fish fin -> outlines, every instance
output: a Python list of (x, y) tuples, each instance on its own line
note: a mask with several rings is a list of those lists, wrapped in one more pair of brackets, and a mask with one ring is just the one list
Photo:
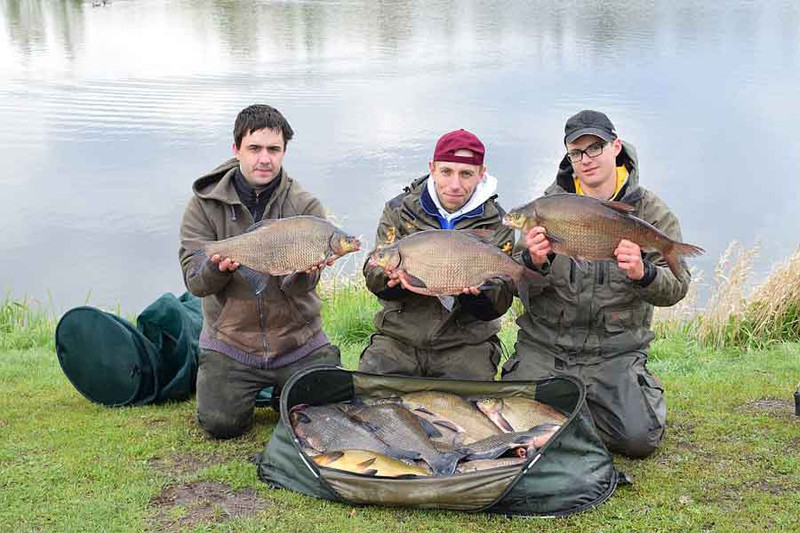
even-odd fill
[(202, 269), (206, 264), (210, 262), (210, 256), (206, 253), (205, 248), (207, 243), (203, 241), (182, 241), (182, 245), (189, 253), (189, 259), (195, 273)]
[(411, 286), (419, 288), (428, 288), (424, 281), (410, 274), (406, 271), (404, 272), (406, 280)]
[(530, 292), (533, 287), (545, 287), (549, 282), (540, 273), (524, 267), (521, 270), (521, 274), (516, 281), (517, 293), (525, 309), (530, 309)]
[(458, 463), (464, 457), (464, 452), (459, 449), (439, 455), (436, 459), (431, 462), (430, 466), (435, 475), (450, 475), (454, 473)]
[(264, 219), (253, 224), (244, 230), (244, 233), (248, 233), (256, 230), (260, 228), (268, 226), (275, 223), (278, 219)]
[(395, 456), (400, 459), (412, 460), (410, 461), (421, 459), (422, 457), (420, 453), (414, 450), (396, 449), (393, 448), (392, 451)]
[(663, 252), (663, 256), (673, 274), (680, 279), (683, 269), (680, 260), (680, 256), (697, 256), (705, 253), (704, 249), (700, 247), (686, 243), (676, 242), (671, 242)]
[(371, 458), (366, 460), (360, 463), (357, 463), (356, 466), (361, 469), (365, 469), (373, 464), (377, 459), (377, 457), (373, 457)]
[(474, 452), (469, 449), (469, 445), (460, 450), (463, 455), (463, 459), (468, 460), (491, 459), (495, 459), (501, 456), (507, 450), (499, 447), (494, 449), (481, 452)]
[(499, 412), (494, 414), (496, 415), (490, 418), (501, 430), (507, 433), (511, 433), (515, 431), (513, 427)]
[(336, 451), (321, 455), (316, 456), (311, 459), (319, 466), (326, 466), (331, 464), (342, 458), (344, 455), (344, 453), (340, 451)]
[(396, 476), (392, 476), (393, 478), (398, 479), (415, 479), (423, 476), (416, 474), (407, 473), (405, 474), (398, 475)]
[(382, 428), (380, 428), (371, 422), (367, 422), (367, 421), (360, 418), (359, 419), (357, 414), (352, 417), (357, 419), (359, 423), (363, 426), (371, 433), (377, 433)]
[(375, 476), (378, 472), (378, 470), (376, 469), (370, 469), (358, 473), (369, 476)]
[(192, 240), (186, 240), (181, 242), (182, 247), (194, 255), (201, 250), (202, 252), (209, 243), (208, 241)]
[(282, 280), (280, 286), (281, 286), (281, 290), (286, 291), (287, 287), (294, 283), (300, 275), (300, 271), (295, 271), (290, 274), (286, 275)]
[(608, 200), (604, 201), (600, 200), (602, 204), (618, 212), (625, 214), (630, 214), (635, 212), (636, 208), (632, 205), (623, 202)]
[(438, 295), (437, 297), (443, 306), (448, 312), (452, 312), (453, 308), (455, 304), (455, 297), (451, 295)]
[(469, 230), (458, 230), (470, 235), (471, 236), (485, 242), (491, 242), (496, 234), (496, 230), (486, 229), (471, 229)]
[(418, 421), (429, 438), (437, 438), (442, 437), (442, 433), (430, 422), (424, 418), (417, 416)]
[(545, 235), (549, 242), (550, 241), (551, 245), (556, 245), (556, 246), (565, 244), (565, 240), (552, 233), (546, 232)]
[(428, 415), (432, 416), (436, 416), (435, 413), (432, 412), (428, 410), (423, 407), (418, 407), (412, 410), (415, 411)]
[(269, 276), (241, 264), (236, 270), (243, 278), (243, 279), (249, 283), (255, 295), (258, 296), (265, 290), (267, 285)]
[(459, 433), (463, 430), (451, 422), (447, 420), (436, 420), (432, 422), (435, 426), (437, 425), (447, 429)]

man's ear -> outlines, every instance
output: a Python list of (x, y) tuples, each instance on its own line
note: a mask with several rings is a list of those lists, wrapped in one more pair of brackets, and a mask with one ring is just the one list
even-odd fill
[(236, 159), (239, 159), (239, 150), (236, 145), (235, 140), (232, 144), (232, 148), (233, 154)]
[(435, 170), (435, 162), (431, 160), (430, 162), (429, 160), (429, 170), (430, 174), (433, 174)]
[(614, 152), (615, 158), (620, 153), (622, 148), (622, 144), (621, 139), (617, 138), (612, 141), (612, 145)]
[(482, 165), (478, 180), (479, 182), (483, 180), (485, 176), (488, 169), (488, 167), (484, 165)]

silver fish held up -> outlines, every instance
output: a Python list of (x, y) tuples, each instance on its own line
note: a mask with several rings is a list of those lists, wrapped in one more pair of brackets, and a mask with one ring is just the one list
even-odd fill
[(542, 276), (518, 263), (495, 246), (479, 237), (478, 231), (432, 229), (411, 234), (390, 245), (376, 248), (370, 256), (369, 265), (382, 267), (386, 271), (398, 271), (403, 273), (410, 283), (412, 292), (439, 297), (446, 309), (452, 309), (453, 301), (452, 295), (461, 294), (465, 287), (480, 287), (494, 277), (513, 281), (518, 287), (520, 296), (524, 298), (528, 293), (527, 287), (531, 285), (541, 285), (545, 283)]
[(237, 270), (251, 285), (255, 294), (259, 295), (266, 288), (267, 276), (278, 276), (289, 275), (285, 283), (293, 276), (335, 256), (340, 257), (348, 253), (359, 250), (361, 243), (357, 238), (347, 234), (328, 221), (314, 216), (303, 215), (278, 219), (263, 220), (251, 226), (241, 235), (218, 241), (205, 242), (195, 241), (184, 241), (182, 245), (196, 257), (207, 260), (214, 255), (230, 258), (241, 265)]
[(556, 253), (565, 254), (580, 262), (587, 260), (613, 260), (615, 250), (622, 239), (637, 243), (644, 252), (659, 251), (675, 276), (681, 277), (680, 257), (685, 256), (696, 256), (704, 253), (704, 249), (691, 244), (675, 241), (647, 222), (632, 215), (635, 210), (633, 206), (620, 202), (599, 200), (591, 197), (566, 193), (543, 196), (523, 206), (514, 209), (507, 213), (502, 221), (504, 225), (527, 232), (535, 226), (545, 227), (547, 237)]

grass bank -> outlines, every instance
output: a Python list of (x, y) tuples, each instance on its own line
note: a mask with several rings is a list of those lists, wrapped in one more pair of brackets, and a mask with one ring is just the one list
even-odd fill
[[(634, 478), (634, 485), (620, 488), (608, 502), (591, 511), (563, 519), (509, 519), (500, 516), (371, 507), (355, 507), (315, 500), (291, 492), (271, 490), (257, 480), (255, 468), (248, 459), (262, 450), (278, 417), (269, 409), (258, 409), (256, 427), (242, 438), (220, 442), (208, 440), (193, 422), (195, 401), (112, 410), (90, 403), (73, 389), (60, 370), (50, 344), (0, 348), (0, 531), (140, 531), (144, 530), (237, 531), (441, 531), (686, 531), (795, 530), (800, 500), (800, 419), (792, 416), (791, 394), (800, 378), (800, 343), (785, 343), (763, 350), (706, 350), (692, 340), (673, 337), (654, 342), (650, 367), (665, 383), (669, 409), (667, 438), (654, 456), (641, 462), (615, 457), (615, 464)], [(370, 303), (356, 295), (346, 301), (358, 325), (331, 326), (342, 317), (325, 317), (342, 346), (346, 365), (353, 368), (364, 343), (365, 320), (371, 319)], [(513, 339), (513, 327), (505, 326), (504, 337)], [(33, 332), (46, 327), (33, 318)]]

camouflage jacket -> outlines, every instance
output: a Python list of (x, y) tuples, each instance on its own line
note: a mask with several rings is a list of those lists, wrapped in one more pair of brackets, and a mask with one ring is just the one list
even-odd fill
[[(222, 272), (215, 265), (198, 263), (191, 255), (191, 251), (181, 246), (179, 256), (186, 286), (191, 293), (202, 298), (204, 323), (199, 346), (224, 353), (246, 364), (262, 368), (280, 367), (292, 363), (328, 342), (321, 328), (320, 301), (315, 291), (319, 276), (302, 274), (285, 288), (281, 288), (282, 277), (270, 277), (265, 291), (257, 298), (253, 297), (251, 286), (236, 273)], [(232, 159), (195, 181), (193, 188), (194, 195), (186, 207), (180, 231), (181, 241), (215, 241), (240, 235), (255, 222), (251, 214), (241, 201), (232, 182), (239, 162)], [(262, 219), (273, 219), (299, 215), (313, 215), (324, 218), (325, 212), (320, 202), (282, 170), (281, 182), (268, 201)]]
[[(453, 312), (448, 312), (437, 298), (415, 294), (399, 287), (387, 288), (388, 278), (380, 267), (370, 267), (365, 263), (363, 270), (367, 287), (379, 297), (383, 309), (376, 314), (375, 323), (378, 332), (423, 349), (443, 349), (464, 344), (477, 344), (488, 340), (500, 330), (500, 319), (513, 302), (513, 292), (508, 283), (498, 280), (478, 296), (458, 295)], [(376, 236), (376, 245), (391, 243), (412, 233), (442, 227), (436, 216), (436, 208), (426, 191), (428, 175), (416, 180), (400, 194), (385, 205)], [(493, 242), (509, 254), (513, 248), (513, 231), (501, 225), (503, 211), (493, 196), (478, 207), (455, 220), (454, 229), (486, 229), (495, 231)]]
[[(681, 261), (684, 275), (675, 277), (658, 252), (646, 253), (643, 258), (654, 266), (654, 275), (647, 284), (631, 280), (615, 261), (595, 261), (581, 268), (567, 256), (554, 255), (537, 270), (530, 261), (523, 235), (515, 246), (514, 257), (545, 276), (549, 283), (545, 286), (532, 289), (530, 293), (530, 309), (516, 320), (519, 326), (517, 352), (556, 357), (570, 363), (593, 363), (608, 357), (632, 351), (646, 352), (654, 335), (650, 328), (654, 306), (672, 306), (687, 294), (690, 278), (685, 262)], [(682, 240), (678, 219), (657, 196), (639, 185), (639, 171), (635, 148), (623, 141), (623, 149), (617, 159), (617, 165), (625, 165), (629, 174), (627, 183), (614, 199), (635, 206), (634, 215), (648, 222), (675, 240)], [(572, 168), (566, 157), (561, 162), (555, 182), (545, 191), (545, 195), (575, 191)]]

